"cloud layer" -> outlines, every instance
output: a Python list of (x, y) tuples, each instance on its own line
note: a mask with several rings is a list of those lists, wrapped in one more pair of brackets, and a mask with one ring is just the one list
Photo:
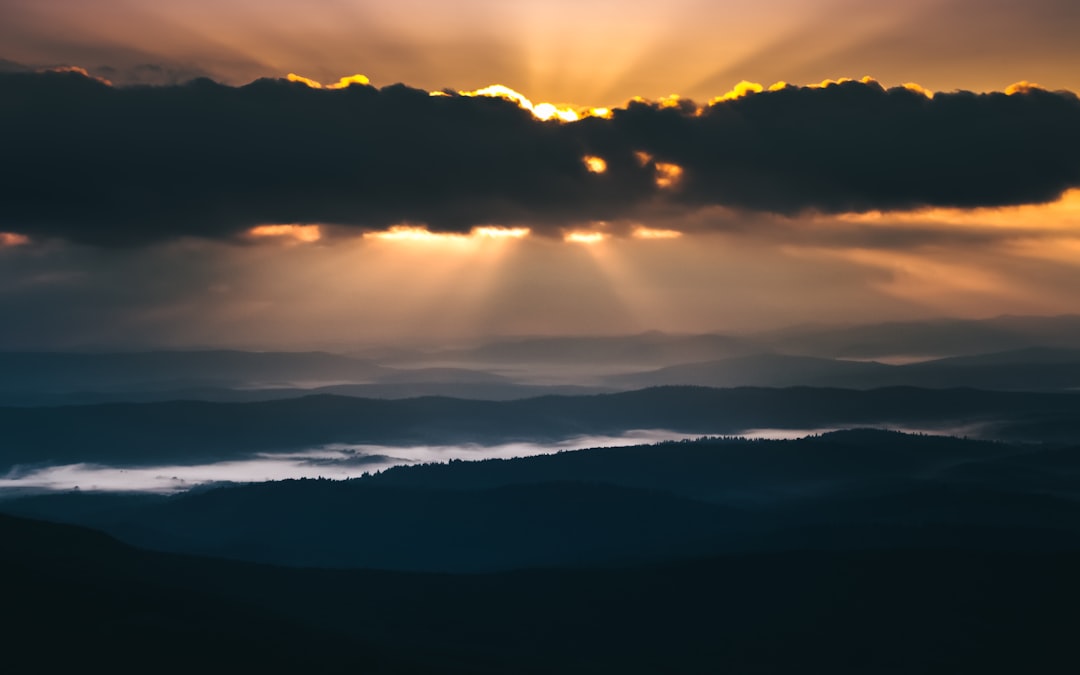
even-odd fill
[(493, 97), (437, 96), (398, 84), (380, 89), (359, 83), (340, 89), (316, 89), (299, 82), (260, 80), (239, 88), (204, 80), (162, 87), (115, 87), (75, 72), (0, 72), (0, 231), (104, 245), (130, 245), (193, 236), (227, 240), (265, 223), (324, 223), (378, 230), (402, 223), (425, 224), (433, 230), (466, 231), (477, 225), (527, 225), (539, 234), (597, 220), (646, 220), (661, 213), (668, 217), (713, 206), (790, 215), (912, 209), (926, 206), (973, 207), (1047, 202), (1080, 183), (1080, 100), (1073, 94), (1022, 86), (1009, 94), (939, 93), (931, 97), (910, 88), (885, 88), (873, 81), (849, 81), (822, 87), (785, 87), (700, 106), (687, 101), (632, 102), (607, 117), (589, 117), (573, 123), (543, 122), (511, 101)]

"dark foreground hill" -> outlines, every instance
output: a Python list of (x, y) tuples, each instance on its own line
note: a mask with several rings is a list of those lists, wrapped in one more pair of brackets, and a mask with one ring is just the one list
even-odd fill
[(831, 673), (1075, 673), (1080, 665), (1075, 643), (1080, 586), (1078, 553), (965, 552), (945, 549), (856, 552), (798, 552), (700, 558), (661, 564), (584, 569), (551, 569), (480, 575), (437, 575), (279, 568), (144, 552), (84, 529), (0, 517), (0, 572), (7, 580), (4, 664), (12, 672), (105, 671), (109, 672), (504, 673)]

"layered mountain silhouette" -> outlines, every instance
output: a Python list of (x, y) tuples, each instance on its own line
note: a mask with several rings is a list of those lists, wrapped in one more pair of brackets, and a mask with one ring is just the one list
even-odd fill
[[(0, 475), (14, 487), (25, 473), (71, 464), (128, 468), (250, 459), (263, 453), (304, 451), (332, 444), (389, 446), (560, 442), (572, 438), (664, 429), (701, 439), (565, 452), (512, 459), (406, 465), (346, 481), (298, 480), (206, 485), (179, 494), (0, 491), (0, 573), (7, 580), (4, 666), (13, 672), (58, 672), (106, 663), (110, 672), (515, 673), (958, 673), (1075, 673), (1080, 541), (1080, 316), (905, 322), (867, 326), (805, 326), (751, 335), (667, 335), (515, 338), (464, 348), (424, 352), (400, 348), (356, 355), (221, 351), (124, 354), (0, 354)], [(796, 441), (739, 438), (763, 428), (809, 435)], [(359, 453), (310, 461), (366, 463), (371, 457)], [(934, 430), (954, 437), (891, 430)]]
[(639, 388), (664, 385), (693, 385), (719, 387), (759, 386), (776, 387), (807, 386), (869, 389), (890, 386), (941, 388), (967, 387), (996, 390), (1044, 391), (1053, 390), (1080, 390), (1080, 350), (1033, 348), (973, 356), (951, 357), (901, 365), (801, 356), (762, 354), (705, 362), (681, 364), (651, 371), (608, 376), (603, 381), (610, 386), (621, 388)]
[(497, 340), (472, 348), (423, 352), (400, 351), (388, 356), (393, 362), (402, 363), (420, 360), (454, 363), (485, 364), (574, 364), (586, 369), (598, 364), (662, 367), (682, 363), (701, 362), (765, 353), (863, 360), (887, 357), (912, 357), (935, 358), (1020, 350), (1035, 347), (1062, 349), (1080, 349), (1080, 315), (1048, 316), (1006, 316), (977, 320), (955, 319), (923, 320), (851, 325), (805, 325), (755, 333), (735, 335), (715, 334), (691, 335), (668, 334), (656, 331), (628, 336), (566, 337), (539, 337)]
[(544, 442), (591, 434), (616, 435), (632, 429), (664, 429), (694, 434), (735, 435), (753, 428), (817, 429), (871, 425), (979, 429), (983, 437), (1022, 440), (1080, 441), (1080, 392), (1045, 393), (899, 388), (860, 391), (848, 389), (663, 387), (616, 394), (581, 396), (551, 396), (509, 401), (486, 401), (431, 397), (397, 400), (364, 399), (323, 395), (283, 400), (243, 403), (217, 403), (194, 401), (0, 409), (0, 423), (6, 438), (0, 450), (0, 471), (18, 465), (87, 462), (140, 465), (205, 462), (211, 460), (247, 457), (256, 452), (309, 448), (331, 443), (413, 444), (494, 443), (524, 440)]
[[(923, 539), (906, 546), (805, 549), (670, 558), (662, 561), (597, 565), (584, 561), (548, 568), (465, 575), (282, 567), (145, 551), (84, 528), (0, 516), (0, 572), (11, 581), (5, 595), (14, 619), (5, 629), (5, 665), (17, 671), (58, 671), (91, 662), (109, 663), (110, 672), (183, 672), (257, 669), (261, 672), (478, 673), (717, 672), (785, 673), (809, 669), (833, 673), (1072, 672), (1077, 667), (1075, 606), (1080, 602), (1079, 553), (1073, 550), (979, 548), (958, 537), (929, 547)], [(364, 532), (334, 532), (336, 537), (362, 537)], [(206, 522), (226, 511), (205, 510)]]
[[(231, 402), (275, 400), (313, 394), (328, 394), (380, 398), (436, 396), (492, 400), (518, 399), (550, 394), (597, 393), (659, 385), (750, 386), (823, 386), (873, 388), (889, 386), (956, 387), (1019, 390), (1059, 390), (1080, 388), (1080, 316), (1054, 317), (1000, 317), (995, 319), (922, 321), (844, 327), (805, 326), (749, 335), (680, 335), (651, 332), (628, 336), (507, 338), (468, 348), (433, 350), (372, 350), (352, 356), (319, 352), (172, 351), (129, 353), (0, 353), (0, 405), (25, 406), (188, 400)], [(918, 358), (926, 362), (891, 367), (875, 358), (891, 363)]]
[[(792, 441), (717, 439), (571, 452), (527, 458), (400, 467), (350, 481), (296, 480), (204, 489), (173, 496), (62, 493), (0, 501), (2, 511), (101, 528), (133, 544), (163, 550), (294, 566), (357, 567), (436, 572), (480, 572), (538, 567), (625, 564), (728, 553), (776, 550), (950, 547), (972, 550), (1080, 550), (1080, 448), (1019, 445), (865, 430), (838, 432)], [(1017, 480), (1001, 467), (1028, 466)]]

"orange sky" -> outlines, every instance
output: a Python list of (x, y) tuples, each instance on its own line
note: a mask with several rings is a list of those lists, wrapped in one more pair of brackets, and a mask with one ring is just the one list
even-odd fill
[[(656, 98), (673, 93), (704, 100), (723, 92), (740, 80), (802, 83), (869, 74), (890, 85), (914, 80), (934, 90), (999, 90), (1018, 80), (1036, 81), (1050, 88), (1080, 89), (1079, 8), (1073, 0), (912, 0), (900, 4), (875, 0), (760, 0), (717, 3), (700, 0), (672, 0), (662, 3), (633, 0), (457, 0), (400, 0), (392, 3), (357, 0), (314, 0), (302, 3), (267, 0), (179, 0), (165, 4), (125, 0), (1, 0), (0, 57), (29, 65), (77, 64), (94, 72), (106, 66), (118, 82), (205, 74), (233, 83), (294, 72), (327, 82), (352, 73), (364, 73), (380, 86), (400, 81), (427, 89), (476, 89), (494, 83), (507, 84), (537, 100), (600, 106), (618, 105), (634, 95)], [(148, 63), (164, 70), (138, 69)]]
[[(1053, 205), (789, 218), (706, 209), (687, 218), (644, 223), (569, 223), (560, 239), (518, 229), (475, 229), (471, 235), (432, 236), (416, 224), (379, 233), (342, 232), (318, 223), (268, 223), (252, 230), (245, 244), (182, 240), (133, 251), (109, 251), (30, 239), (17, 232), (0, 232), (0, 316), (22, 316), (10, 346), (185, 345), (295, 348), (393, 340), (457, 340), (492, 334), (614, 333), (658, 329), (687, 332), (752, 330), (810, 321), (870, 321), (927, 317), (1080, 313), (1080, 191)], [(932, 91), (999, 90), (1024, 79), (1051, 89), (1080, 90), (1080, 4), (1072, 0), (914, 0), (906, 3), (854, 0), (809, 3), (801, 0), (711, 1), (428, 0), (364, 1), (198, 0), (148, 3), (131, 0), (0, 0), (0, 59), (32, 67), (77, 65), (117, 83), (161, 83), (202, 75), (235, 84), (293, 73), (327, 83), (360, 72), (378, 86), (400, 81), (419, 88), (471, 91), (499, 82), (538, 102), (616, 107), (637, 94), (653, 100), (675, 93), (703, 102), (731, 90), (739, 81), (804, 83), (870, 74), (888, 86), (916, 82)], [(607, 168), (585, 157), (590, 172)]]

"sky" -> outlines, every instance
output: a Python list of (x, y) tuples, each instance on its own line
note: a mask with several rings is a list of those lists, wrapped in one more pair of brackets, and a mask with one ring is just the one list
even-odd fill
[(1070, 0), (752, 1), (397, 1), (178, 0), (169, 4), (118, 0), (0, 0), (0, 349), (203, 348), (345, 349), (372, 344), (442, 345), (507, 335), (752, 331), (814, 321), (835, 323), (1080, 312), (1080, 204), (1080, 5)]

